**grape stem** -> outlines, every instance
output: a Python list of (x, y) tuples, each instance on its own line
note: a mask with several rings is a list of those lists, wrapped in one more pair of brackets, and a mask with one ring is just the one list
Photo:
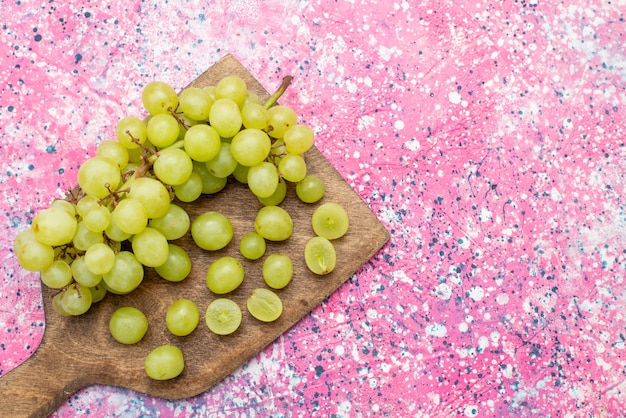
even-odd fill
[(283, 79), (281, 84), (274, 94), (271, 95), (264, 104), (265, 109), (268, 109), (275, 105), (280, 97), (282, 96), (289, 86), (293, 80), (293, 76), (285, 76)]

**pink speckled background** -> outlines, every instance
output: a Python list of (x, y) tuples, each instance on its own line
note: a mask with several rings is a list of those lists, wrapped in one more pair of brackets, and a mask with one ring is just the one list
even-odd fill
[(10, 249), (12, 238), (31, 221), (33, 214), (75, 181), (77, 167), (102, 139), (111, 137), (115, 120), (140, 109), (140, 85), (159, 78), (181, 88), (225, 54), (232, 53), (270, 90), (287, 73), (296, 77), (283, 100), (296, 108), (304, 121), (321, 130), (317, 146), (391, 231), (391, 240), (368, 264), (300, 323), (214, 388), (190, 400), (170, 402), (118, 388), (91, 385), (72, 396), (52, 417), (224, 416), (446, 417), (451, 416), (619, 417), (626, 408), (626, 183), (626, 107), (625, 0), (574, 0), (559, 3), (540, 0), (335, 1), (325, 0), (111, 1), (40, 2), (1, 1), (0, 58), (0, 134), (2, 230), (0, 234), (0, 375), (16, 367), (38, 347), (44, 327), (38, 276), (20, 271)]

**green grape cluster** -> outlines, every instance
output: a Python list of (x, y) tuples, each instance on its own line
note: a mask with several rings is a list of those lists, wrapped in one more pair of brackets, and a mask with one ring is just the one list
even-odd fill
[[(264, 102), (247, 88), (245, 81), (236, 75), (228, 75), (209, 88), (188, 87), (178, 93), (167, 83), (156, 81), (147, 84), (142, 91), (142, 102), (146, 113), (144, 117), (126, 116), (115, 125), (115, 139), (100, 141), (94, 156), (87, 159), (78, 170), (78, 185), (63, 199), (58, 199), (36, 214), (30, 226), (15, 237), (13, 249), (21, 266), (28, 271), (39, 272), (43, 284), (59, 291), (53, 298), (54, 311), (63, 316), (82, 315), (109, 293), (124, 295), (133, 291), (143, 282), (145, 267), (153, 268), (160, 277), (171, 282), (181, 282), (191, 273), (192, 261), (187, 252), (174, 241), (189, 233), (198, 247), (208, 251), (217, 251), (227, 246), (234, 237), (233, 225), (228, 217), (216, 210), (205, 213), (193, 219), (177, 202), (193, 202), (202, 196), (222, 192), (231, 177), (246, 186), (262, 205), (254, 220), (254, 231), (245, 235), (238, 245), (244, 259), (257, 260), (265, 255), (267, 241), (283, 242), (293, 233), (293, 219), (281, 205), (286, 196), (288, 183), (294, 183), (296, 196), (306, 204), (320, 202), (326, 193), (322, 178), (307, 172), (305, 154), (314, 145), (315, 135), (312, 129), (299, 121), (294, 109), (276, 103), (291, 81), (287, 76), (277, 92)], [(306, 245), (304, 256), (308, 269), (317, 274), (327, 274), (335, 268), (336, 255), (331, 241), (344, 235), (348, 228), (347, 213), (338, 203), (323, 203), (315, 211), (311, 221), (315, 236)], [(293, 277), (292, 258), (283, 254), (270, 254), (264, 262), (262, 274), (268, 289), (257, 289), (248, 297), (247, 308), (252, 316), (264, 322), (275, 321), (282, 314), (282, 302), (274, 291), (286, 287)], [(216, 295), (225, 295), (239, 288), (245, 277), (244, 267), (236, 257), (224, 256), (212, 263), (206, 274), (207, 288)], [(142, 340), (148, 329), (147, 317), (137, 308), (125, 307), (115, 312), (109, 322), (110, 333), (119, 343), (132, 344)], [(236, 331), (241, 321), (241, 309), (226, 297), (220, 297), (207, 307), (205, 318), (209, 329), (220, 336)], [(185, 363), (176, 347), (162, 346), (146, 359), (146, 372), (155, 379), (170, 379), (182, 372)], [(197, 327), (199, 314), (193, 301), (181, 299), (169, 307), (166, 326), (176, 336), (188, 335)]]

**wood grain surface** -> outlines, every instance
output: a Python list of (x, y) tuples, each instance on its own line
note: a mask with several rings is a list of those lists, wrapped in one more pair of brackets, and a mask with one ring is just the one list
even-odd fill
[[(389, 240), (389, 234), (367, 206), (316, 148), (312, 148), (306, 155), (309, 172), (321, 176), (327, 184), (327, 193), (322, 202), (334, 201), (342, 204), (350, 215), (350, 229), (346, 235), (335, 242), (338, 260), (337, 268), (328, 276), (317, 276), (308, 271), (302, 258), (305, 242), (314, 235), (309, 219), (318, 204), (303, 204), (296, 197), (294, 187), (289, 187), (287, 199), (281, 204), (294, 218), (293, 236), (283, 243), (269, 243), (266, 255), (277, 252), (291, 255), (294, 263), (294, 278), (286, 288), (277, 292), (283, 300), (284, 312), (274, 323), (262, 323), (249, 315), (245, 307), (245, 300), (254, 288), (265, 287), (261, 274), (263, 258), (254, 262), (243, 259), (238, 250), (239, 239), (246, 233), (254, 230), (253, 220), (261, 205), (245, 186), (232, 180), (221, 193), (203, 196), (193, 204), (182, 204), (193, 218), (206, 211), (218, 211), (228, 216), (234, 225), (234, 239), (225, 249), (215, 252), (203, 251), (194, 244), (189, 234), (174, 242), (187, 249), (193, 264), (190, 276), (182, 282), (170, 283), (160, 278), (152, 269), (148, 268), (143, 282), (135, 292), (122, 296), (109, 294), (85, 315), (68, 318), (59, 316), (52, 310), (51, 301), (55, 291), (42, 287), (46, 328), (42, 342), (32, 357), (0, 379), (0, 417), (45, 416), (52, 412), (73, 393), (89, 384), (104, 384), (125, 387), (140, 392), (169, 399), (180, 399), (194, 396), (210, 388), (232, 372), (295, 324), (339, 287), (371, 258)], [(239, 329), (230, 336), (218, 336), (211, 333), (204, 323), (204, 313), (209, 303), (217, 297), (206, 288), (205, 279), (207, 268), (217, 258), (227, 254), (241, 259), (247, 273), (240, 288), (228, 295), (242, 307), (243, 320)], [(109, 335), (108, 322), (111, 313), (120, 306), (133, 306), (142, 310), (149, 319), (149, 330), (142, 341), (132, 346), (120, 345)], [(143, 367), (144, 358), (155, 346), (172, 343), (182, 349), (185, 359), (185, 369), (179, 377), (169, 381), (154, 381), (145, 374)], [(170, 334), (165, 325), (165, 313), (170, 303), (182, 297), (195, 301), (201, 312), (201, 323), (190, 336), (177, 337)], [(266, 98), (268, 94), (261, 84), (230, 54), (222, 59), (190, 84), (201, 87), (214, 84), (225, 75), (237, 74), (247, 82), (249, 89)]]

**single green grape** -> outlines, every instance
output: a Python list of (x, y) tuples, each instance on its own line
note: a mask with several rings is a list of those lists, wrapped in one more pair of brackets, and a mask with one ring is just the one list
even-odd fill
[(127, 196), (138, 200), (144, 207), (148, 218), (158, 218), (165, 215), (169, 208), (171, 200), (170, 194), (166, 186), (160, 181), (156, 179), (148, 177), (135, 178), (129, 185), (130, 191)]
[(159, 148), (164, 148), (170, 146), (178, 139), (180, 131), (179, 123), (173, 115), (168, 113), (160, 113), (162, 114), (153, 115), (149, 120), (146, 126), (146, 131), (147, 139), (155, 146)]
[(333, 271), (336, 266), (336, 252), (334, 246), (331, 241), (323, 237), (317, 236), (308, 240), (305, 246), (304, 254), (305, 262), (310, 271), (319, 275), (325, 275)]
[(49, 207), (50, 208), (55, 208), (65, 210), (70, 216), (74, 217), (76, 214), (76, 205), (73, 203), (63, 199), (54, 199), (51, 203)]
[(247, 178), (247, 183), (250, 190), (255, 196), (262, 198), (266, 198), (270, 196), (275, 192), (279, 182), (279, 174), (275, 165), (267, 161), (264, 161), (249, 168)]
[(273, 194), (267, 197), (262, 198), (257, 196), (258, 201), (265, 206), (278, 206), (283, 202), (287, 195), (287, 185), (284, 179), (280, 178), (276, 189)]
[(132, 249), (138, 261), (145, 266), (152, 267), (157, 267), (162, 265), (168, 260), (169, 252), (169, 247), (167, 239), (157, 230), (147, 226), (144, 230), (134, 236), (132, 240)]
[(159, 266), (155, 267), (155, 270), (159, 276), (171, 282), (179, 282), (185, 279), (190, 274), (192, 265), (191, 260), (187, 252), (181, 247), (172, 243), (168, 243), (169, 248), (167, 261)]
[(112, 336), (115, 340), (123, 344), (135, 344), (141, 341), (147, 332), (149, 325), (147, 318), (143, 312), (137, 308), (130, 306), (123, 306), (114, 311), (109, 320), (109, 329)]
[(137, 234), (144, 230), (148, 222), (148, 214), (146, 209), (139, 199), (128, 197), (119, 202), (112, 213), (111, 222), (115, 224), (120, 230), (128, 234), (133, 235)]
[(240, 326), (242, 319), (242, 313), (237, 303), (230, 299), (226, 298), (219, 298), (214, 300), (208, 305), (205, 316), (206, 323), (210, 331), (218, 335), (228, 335), (234, 333)]
[(284, 135), (287, 129), (297, 124), (298, 118), (294, 110), (287, 106), (281, 105), (276, 105), (268, 108), (268, 134), (274, 138), (283, 138)]
[(122, 145), (119, 141), (111, 140), (105, 140), (100, 142), (97, 148), (96, 152), (96, 156), (106, 157), (116, 162), (121, 171), (122, 170), (125, 169), (129, 161), (129, 153), (127, 148)]
[(264, 238), (271, 241), (283, 241), (288, 239), (291, 235), (293, 231), (293, 222), (291, 217), (286, 210), (278, 206), (263, 206), (258, 212), (254, 221), (255, 231)]
[(176, 198), (182, 202), (193, 202), (201, 196), (203, 189), (203, 181), (201, 176), (196, 172), (192, 172), (188, 180), (181, 184), (173, 186), (174, 191)]
[(302, 179), (296, 186), (296, 195), (302, 202), (307, 203), (314, 203), (320, 201), (324, 197), (325, 193), (325, 184), (321, 178), (313, 174), (309, 174)]
[(178, 376), (183, 372), (185, 365), (183, 354), (181, 350), (177, 347), (172, 345), (163, 345), (157, 347), (150, 352), (146, 358), (144, 364), (144, 368), (148, 376), (153, 379), (159, 381), (172, 379)]
[(221, 143), (220, 136), (214, 128), (208, 125), (202, 124), (197, 124), (188, 129), (184, 136), (184, 148), (188, 155), (195, 161), (206, 162), (216, 157), (220, 151)]
[(129, 251), (119, 251), (116, 255), (116, 259), (113, 269), (107, 273), (103, 275), (103, 281), (109, 291), (118, 294), (126, 294), (136, 289), (142, 281), (144, 276), (144, 268), (133, 253)]
[(116, 126), (115, 133), (117, 139), (120, 144), (128, 150), (137, 149), (144, 145), (147, 139), (147, 127), (143, 120), (133, 116), (126, 116), (119, 121)]
[(269, 154), (271, 147), (271, 141), (269, 137), (264, 131), (258, 129), (250, 128), (239, 131), (232, 139), (230, 149), (233, 156), (239, 164), (246, 166), (253, 166), (259, 164), (265, 160)]
[(206, 250), (215, 251), (226, 247), (232, 239), (234, 234), (233, 226), (229, 218), (221, 213), (214, 211), (209, 211), (200, 215), (193, 220), (191, 226), (191, 234), (194, 241), (199, 247)]
[(92, 304), (95, 303), (99, 302), (104, 299), (107, 293), (106, 287), (102, 284), (98, 284), (94, 286), (89, 288), (92, 294)]
[(176, 109), (178, 105), (178, 95), (174, 89), (167, 83), (160, 81), (152, 81), (145, 86), (142, 92), (142, 102), (146, 110), (149, 114), (154, 115), (164, 113), (168, 113)]
[(104, 237), (102, 232), (95, 232), (87, 227), (84, 221), (78, 221), (77, 228), (75, 234), (73, 238), (72, 243), (75, 249), (81, 251), (86, 251), (92, 244), (100, 243), (104, 241)]
[(29, 271), (41, 271), (49, 267), (54, 261), (54, 250), (52, 246), (41, 243), (33, 237), (32, 239), (25, 239), (18, 245), (14, 247), (14, 251), (22, 268)]
[(100, 205), (98, 198), (92, 195), (85, 195), (79, 199), (76, 205), (76, 213), (82, 217), (84, 217), (89, 210), (94, 207)]
[(104, 243), (96, 243), (89, 247), (85, 253), (84, 258), (85, 266), (89, 271), (95, 275), (102, 275), (109, 272), (112, 269), (115, 262), (115, 254), (112, 248), (108, 245)]
[(72, 315), (70, 314), (64, 310), (62, 302), (65, 292), (63, 289), (62, 291), (53, 296), (52, 301), (53, 310), (58, 314), (64, 317), (69, 317)]
[(260, 258), (265, 254), (266, 248), (266, 244), (265, 240), (262, 236), (255, 232), (251, 232), (246, 234), (241, 238), (240, 243), (240, 254), (247, 259), (252, 260), (256, 260)]
[(72, 262), (70, 267), (72, 275), (75, 281), (81, 285), (87, 287), (92, 287), (99, 284), (102, 279), (102, 274), (96, 274), (89, 270), (86, 265), (84, 256), (80, 256), (82, 257), (78, 257)]
[(192, 301), (184, 297), (173, 302), (168, 308), (166, 315), (166, 326), (173, 335), (180, 336), (186, 336), (195, 330), (199, 322), (199, 311), (197, 305)]
[(281, 316), (283, 309), (283, 305), (279, 296), (271, 290), (263, 288), (255, 288), (247, 300), (247, 309), (253, 317), (263, 322), (272, 322), (276, 320)]
[(40, 276), (42, 283), (51, 288), (60, 289), (68, 285), (72, 280), (72, 273), (70, 265), (66, 262), (62, 260), (55, 260), (51, 265), (42, 271)]
[(288, 153), (280, 159), (278, 166), (278, 170), (280, 174), (285, 180), (296, 183), (302, 180), (306, 176), (307, 172), (307, 167), (306, 163), (304, 159), (301, 155)]
[(102, 233), (109, 225), (111, 218), (111, 213), (109, 209), (104, 206), (96, 205), (88, 210), (84, 215), (83, 218), (84, 225), (90, 230), (97, 233)]
[(337, 239), (345, 235), (349, 227), (349, 219), (346, 211), (340, 204), (333, 202), (329, 202), (321, 205), (315, 210), (312, 216), (311, 221), (314, 232), (319, 236), (326, 238), (330, 240)]
[(132, 234), (124, 231), (119, 227), (116, 221), (114, 215), (113, 211), (109, 225), (104, 232), (107, 237), (112, 240), (117, 242), (121, 242), (126, 240), (130, 238)]
[(263, 105), (259, 103), (245, 103), (241, 110), (243, 126), (248, 129), (252, 128), (261, 130), (266, 131), (268, 127), (269, 121), (267, 109)]
[(193, 172), (197, 173), (201, 177), (202, 181), (202, 194), (214, 194), (222, 190), (226, 187), (228, 180), (228, 176), (224, 177), (218, 177), (212, 174), (209, 170), (206, 163), (199, 162), (195, 161), (193, 168)]
[(175, 240), (181, 238), (186, 234), (190, 227), (191, 222), (188, 214), (181, 206), (171, 203), (167, 211), (163, 216), (149, 220), (148, 226), (157, 230), (168, 240)]
[(269, 255), (264, 261), (262, 269), (262, 273), (265, 283), (270, 287), (274, 289), (281, 289), (287, 286), (291, 281), (293, 274), (293, 264), (291, 258), (287, 255), (274, 253)]
[(234, 172), (237, 166), (238, 162), (233, 156), (230, 148), (231, 144), (227, 142), (221, 142), (221, 146), (217, 155), (205, 163), (208, 170), (213, 176), (223, 178), (227, 177)]
[(314, 131), (309, 127), (302, 124), (298, 124), (288, 128), (284, 133), (283, 138), (287, 152), (293, 154), (303, 154), (311, 148), (314, 142)]
[(180, 107), (179, 110), (183, 112), (188, 117), (195, 120), (202, 121), (208, 119), (213, 100), (208, 92), (202, 88), (194, 87), (186, 87), (179, 95), (179, 103)]
[(213, 104), (210, 110), (209, 117), (209, 123), (218, 133), (223, 138), (231, 138), (242, 128), (242, 118), (238, 104), (230, 98), (218, 98)]
[(39, 211), (32, 221), (31, 227), (36, 239), (41, 243), (52, 246), (57, 246), (66, 244), (72, 241), (77, 228), (77, 222), (76, 218), (63, 209), (58, 207), (51, 207), (46, 209)]
[(215, 93), (217, 98), (227, 98), (233, 100), (238, 106), (242, 106), (246, 99), (248, 90), (245, 81), (237, 75), (229, 75), (222, 78), (217, 84)]
[(244, 279), (244, 269), (241, 263), (235, 258), (231, 256), (222, 256), (213, 262), (208, 268), (206, 276), (206, 285), (214, 294), (224, 294), (232, 292), (240, 286)]
[(74, 316), (81, 315), (88, 311), (92, 304), (92, 294), (88, 287), (82, 286), (76, 283), (72, 283), (63, 291), (63, 295), (61, 300), (61, 304), (64, 312)]
[(184, 183), (189, 177), (193, 170), (193, 164), (191, 159), (187, 153), (183, 150), (175, 148), (170, 148), (159, 151), (157, 160), (153, 164), (153, 170), (158, 179), (164, 183), (172, 186)]

